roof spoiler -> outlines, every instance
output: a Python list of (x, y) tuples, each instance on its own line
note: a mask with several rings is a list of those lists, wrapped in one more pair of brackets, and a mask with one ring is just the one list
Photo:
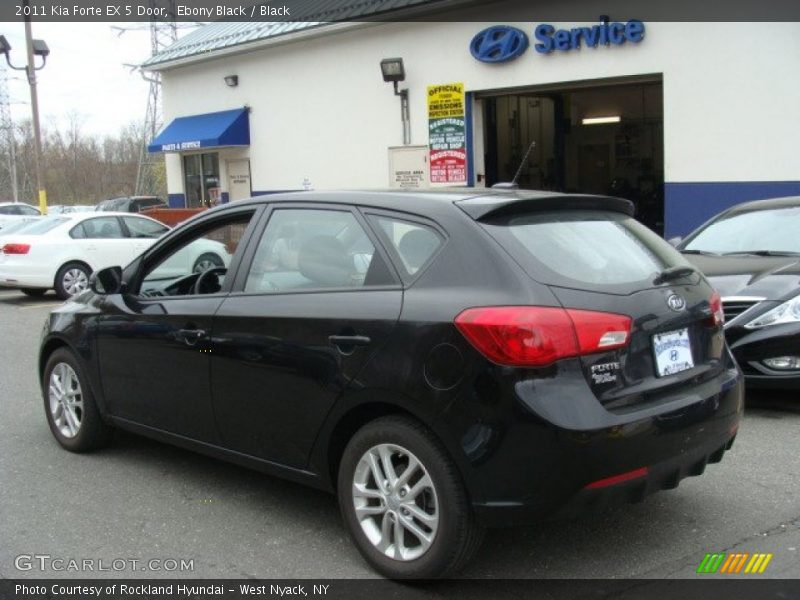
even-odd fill
[(474, 220), (482, 220), (493, 217), (522, 212), (557, 210), (608, 210), (634, 216), (635, 206), (631, 201), (617, 197), (589, 195), (534, 192), (530, 195), (520, 192), (515, 193), (478, 196), (458, 201), (454, 203)]

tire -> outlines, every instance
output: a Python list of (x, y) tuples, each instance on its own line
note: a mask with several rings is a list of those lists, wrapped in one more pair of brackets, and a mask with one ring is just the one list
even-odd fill
[[(59, 348), (49, 357), (45, 367), (42, 383), (44, 406), (48, 424), (54, 437), (63, 448), (72, 452), (87, 452), (105, 446), (111, 440), (112, 430), (102, 419), (82, 368), (72, 352), (65, 348)], [(66, 387), (72, 394), (62, 392)], [(71, 404), (72, 410), (66, 407)]]
[(198, 257), (193, 266), (192, 271), (194, 273), (198, 273), (206, 270), (210, 268), (221, 267), (225, 267), (224, 262), (220, 256), (214, 253), (204, 253)]
[(21, 288), (20, 291), (24, 294), (30, 297), (40, 297), (44, 295), (47, 290), (43, 288)]
[[(376, 571), (391, 579), (426, 579), (444, 577), (457, 572), (470, 560), (480, 545), (484, 531), (475, 521), (467, 494), (454, 464), (434, 434), (415, 420), (402, 416), (390, 416), (378, 419), (363, 426), (352, 438), (345, 449), (340, 463), (337, 493), (341, 512), (350, 534), (361, 554)], [(400, 485), (378, 493), (376, 470), (385, 481), (387, 455)], [(406, 483), (401, 481), (412, 460), (417, 462)], [(425, 542), (403, 524), (409, 523), (429, 539)], [(398, 527), (402, 529), (400, 549), (396, 543)], [(415, 498), (410, 497), (414, 489), (418, 490)], [(432, 485), (425, 484), (425, 473)]]
[(58, 271), (55, 278), (54, 286), (57, 296), (62, 300), (66, 300), (88, 288), (88, 282), (91, 271), (85, 264), (77, 262), (71, 262), (62, 266)]

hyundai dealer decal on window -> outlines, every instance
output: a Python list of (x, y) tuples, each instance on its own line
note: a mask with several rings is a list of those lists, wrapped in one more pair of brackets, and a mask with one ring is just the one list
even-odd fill
[[(557, 29), (551, 24), (543, 23), (534, 27), (533, 34), (538, 43), (534, 45), (535, 51), (542, 54), (549, 54), (556, 50), (563, 51), (576, 50), (582, 47), (595, 48), (601, 45), (622, 45), (627, 42), (638, 43), (644, 39), (645, 29), (644, 23), (634, 18), (626, 22), (610, 22), (608, 16), (602, 15), (599, 24), (568, 29)], [(529, 38), (525, 32), (515, 27), (500, 25), (487, 28), (476, 34), (470, 42), (470, 51), (474, 58), (482, 62), (491, 63), (499, 63), (512, 60), (523, 54), (529, 46)]]

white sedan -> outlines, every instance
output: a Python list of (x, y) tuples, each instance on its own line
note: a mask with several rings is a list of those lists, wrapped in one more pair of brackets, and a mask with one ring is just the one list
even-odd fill
[(0, 232), (7, 225), (23, 219), (40, 216), (41, 214), (37, 208), (22, 202), (0, 202)]
[[(145, 216), (128, 213), (72, 213), (55, 216), (43, 217), (7, 236), (0, 236), (0, 287), (18, 288), (28, 295), (40, 295), (49, 289), (54, 289), (59, 297), (65, 299), (86, 290), (91, 272), (110, 266), (125, 266), (154, 243), (158, 238), (170, 229), (163, 224)], [(164, 264), (169, 271), (198, 272), (214, 266), (228, 266), (231, 256), (221, 242), (200, 238), (187, 247), (189, 251), (171, 259), (169, 263), (178, 259), (182, 264)]]

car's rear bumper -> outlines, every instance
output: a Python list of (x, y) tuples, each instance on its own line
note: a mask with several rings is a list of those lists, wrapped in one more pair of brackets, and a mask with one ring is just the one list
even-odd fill
[(720, 462), (724, 454), (733, 444), (736, 434), (734, 433), (721, 445), (715, 442), (705, 447), (696, 449), (683, 455), (593, 482), (578, 490), (550, 510), (543, 510), (538, 503), (516, 502), (475, 504), (474, 509), (480, 522), (491, 527), (531, 524), (549, 518), (563, 518), (594, 513), (616, 506), (640, 501), (656, 492), (676, 488), (681, 480), (687, 477), (701, 475), (708, 464)]
[(7, 261), (0, 263), (0, 287), (9, 288), (19, 288), (23, 287), (38, 288), (49, 288), (53, 287), (54, 281), (54, 274), (48, 270), (32, 264), (15, 264)]
[(557, 515), (569, 514), (643, 498), (656, 491), (676, 487), (681, 479), (702, 473), (708, 463), (718, 462), (735, 437), (744, 405), (742, 374), (733, 364), (711, 379), (693, 386), (687, 385), (674, 397), (653, 406), (615, 413), (604, 409), (594, 397), (561, 395), (553, 400), (571, 405), (561, 415), (561, 423), (552, 415), (546, 421), (541, 413), (528, 417), (518, 414), (497, 442), (492, 455), (473, 467), (464, 479), (472, 482), (473, 506), (479, 520), (490, 527), (531, 523)]

